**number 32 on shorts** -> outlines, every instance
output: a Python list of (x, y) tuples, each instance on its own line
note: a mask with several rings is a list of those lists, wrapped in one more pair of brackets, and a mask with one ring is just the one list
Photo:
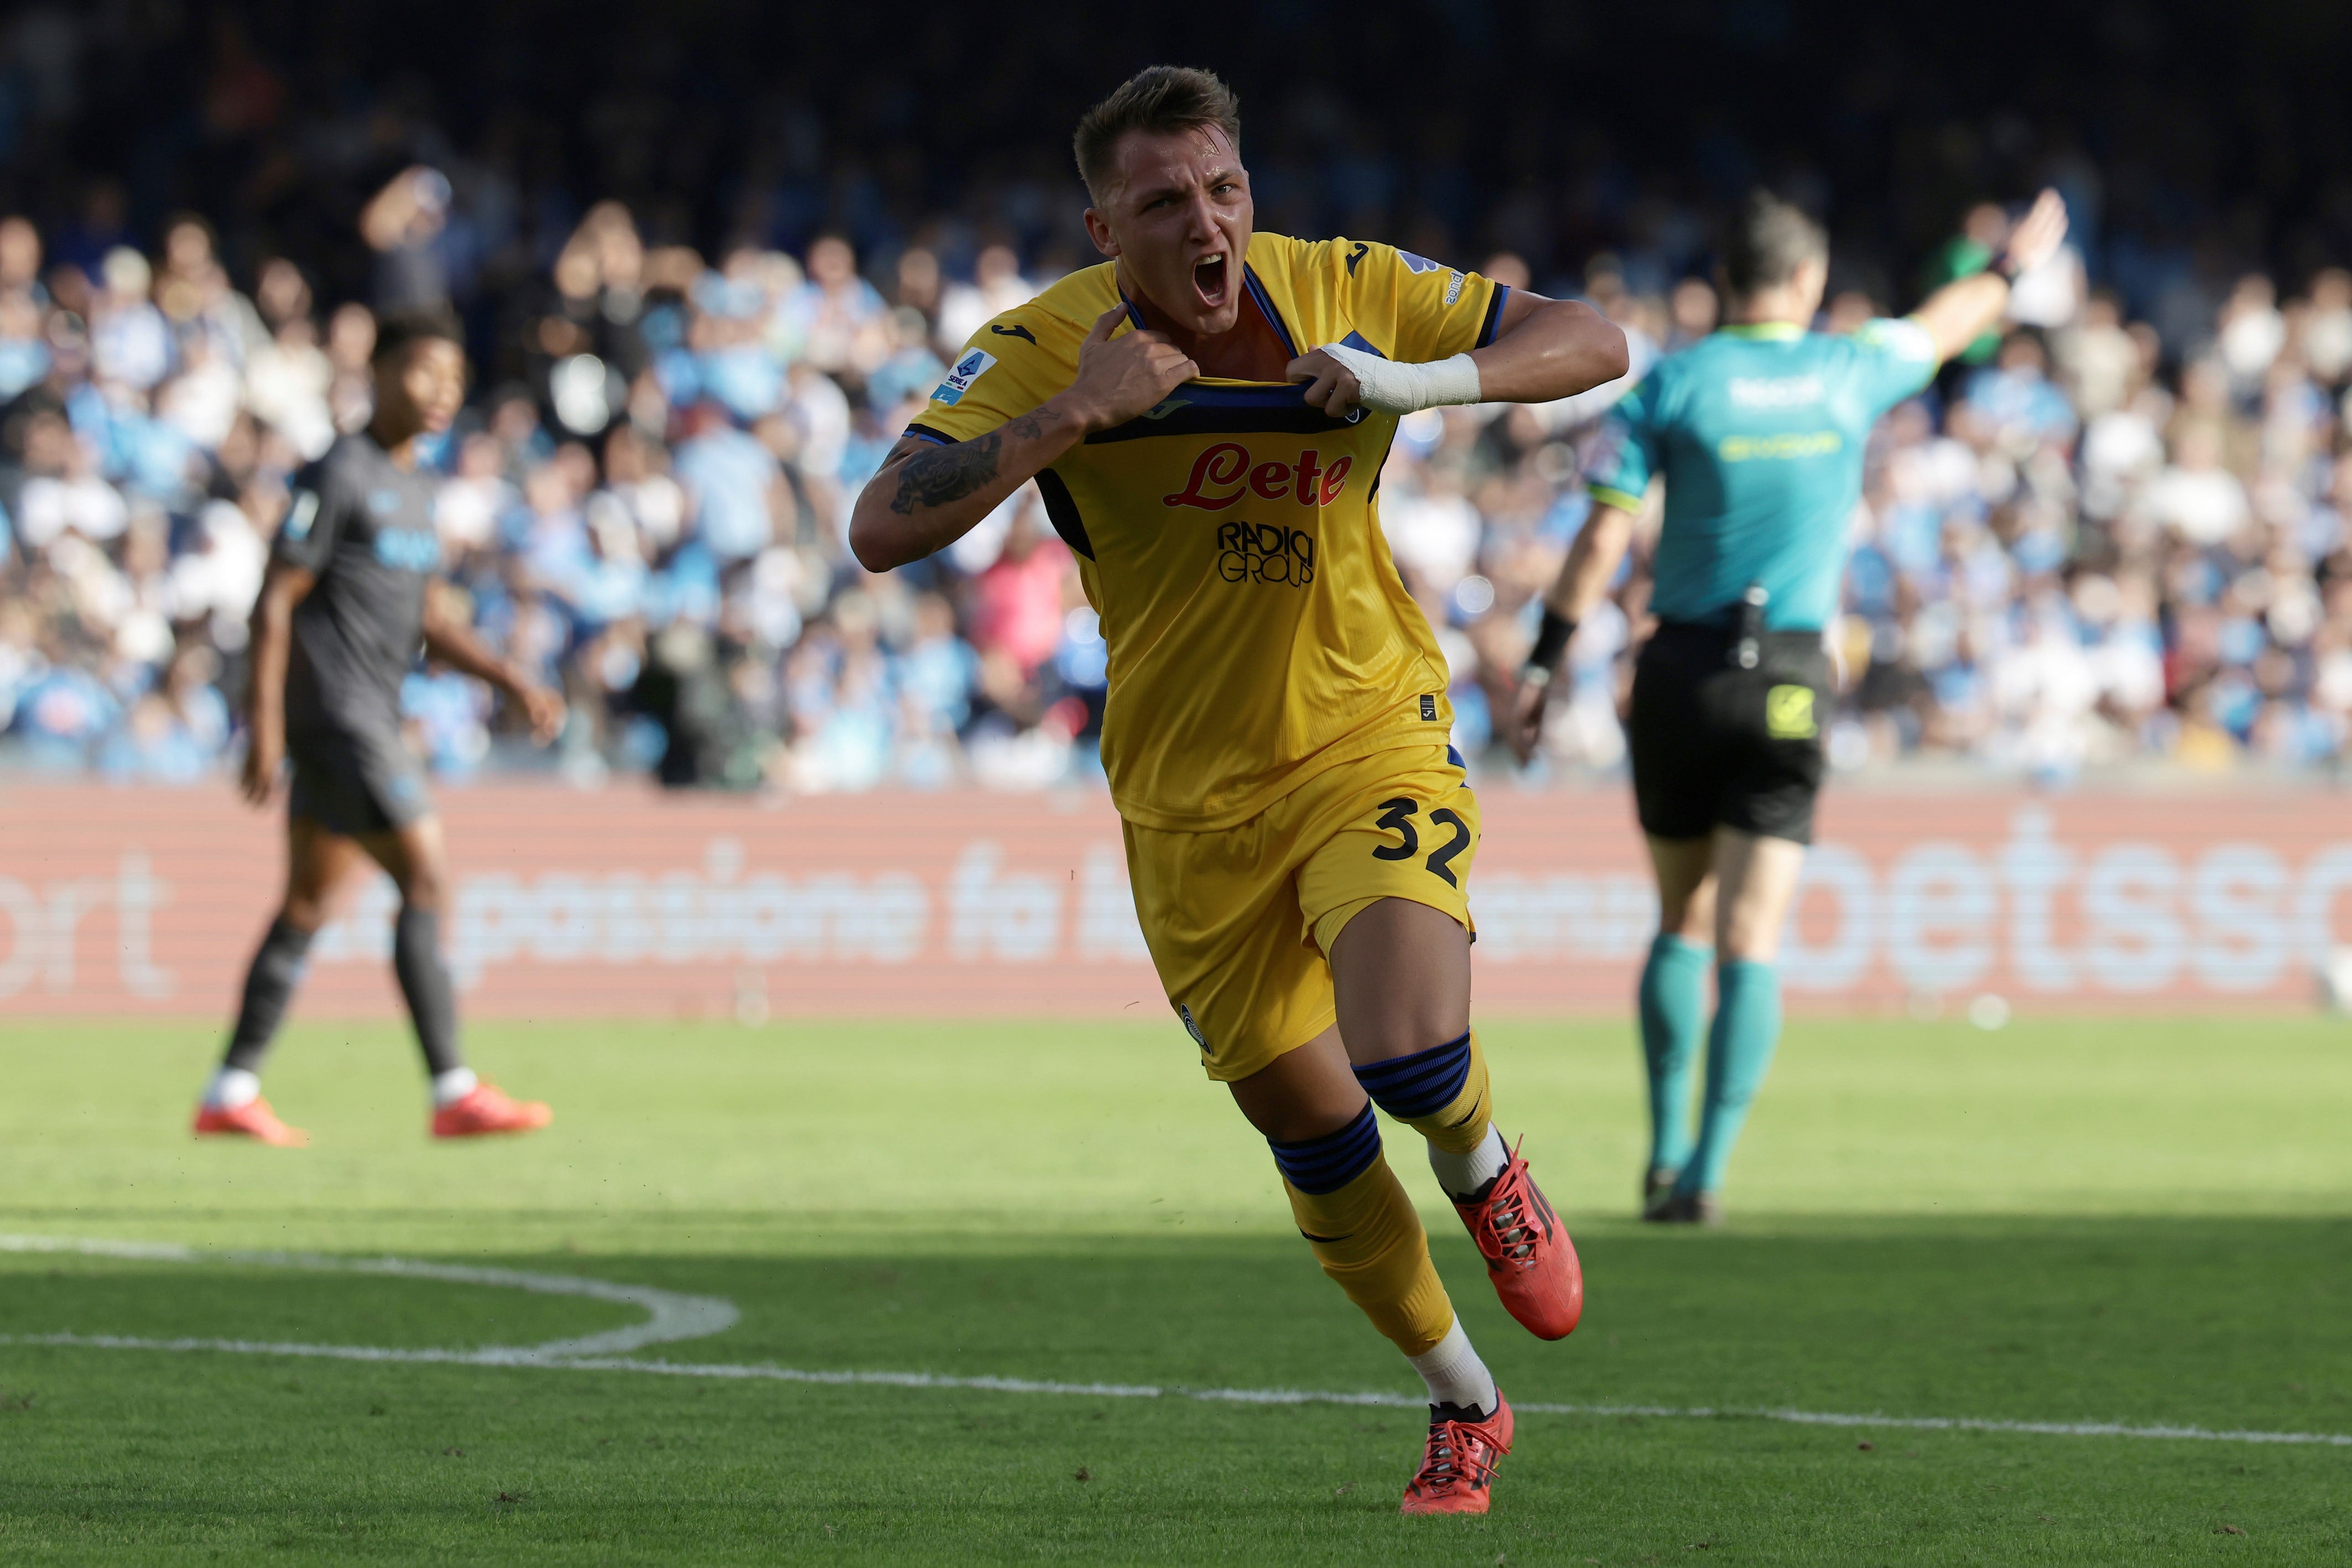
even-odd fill
[[(1400, 834), (1400, 844), (1377, 847), (1370, 852), (1374, 858), (1389, 861), (1409, 860), (1421, 852), (1421, 837), (1412, 819), (1420, 811), (1419, 804), (1407, 797), (1381, 802), (1381, 813), (1373, 826)], [(1449, 829), (1450, 838), (1432, 850), (1424, 862), (1425, 869), (1453, 887), (1459, 884), (1448, 863), (1469, 847), (1473, 837), (1465, 822), (1451, 809), (1440, 808), (1428, 813), (1427, 820), (1433, 826)]]

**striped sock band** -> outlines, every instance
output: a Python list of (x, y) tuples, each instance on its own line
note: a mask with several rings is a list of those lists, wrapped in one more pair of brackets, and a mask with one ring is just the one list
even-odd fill
[(1459, 1097), (1467, 1081), (1472, 1062), (1471, 1036), (1467, 1031), (1458, 1039), (1431, 1050), (1372, 1064), (1354, 1066), (1353, 1071), (1362, 1087), (1380, 1108), (1401, 1121), (1411, 1121), (1441, 1111)]
[(1318, 1197), (1336, 1192), (1353, 1180), (1382, 1156), (1381, 1138), (1372, 1107), (1368, 1103), (1354, 1121), (1335, 1132), (1312, 1139), (1297, 1142), (1267, 1141), (1283, 1176), (1301, 1193)]

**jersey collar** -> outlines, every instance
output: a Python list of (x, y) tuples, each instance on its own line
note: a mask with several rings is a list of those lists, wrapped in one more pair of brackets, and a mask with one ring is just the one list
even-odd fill
[[(1244, 260), (1244, 279), (1248, 297), (1292, 358), (1298, 358), (1300, 351), (1291, 331), (1254, 268)], [(1114, 273), (1114, 287), (1120, 300), (1126, 307), (1131, 325), (1138, 329), (1145, 329), (1147, 325), (1137, 305), (1118, 284)]]
[(1722, 334), (1751, 340), (1772, 341), (1788, 341), (1799, 340), (1806, 335), (1805, 329), (1797, 323), (1782, 321), (1727, 324), (1717, 329)]

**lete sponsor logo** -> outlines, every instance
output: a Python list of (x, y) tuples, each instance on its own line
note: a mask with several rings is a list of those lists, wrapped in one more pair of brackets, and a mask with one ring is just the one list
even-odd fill
[(1250, 450), (1237, 443), (1223, 442), (1207, 447), (1196, 456), (1184, 490), (1163, 497), (1163, 506), (1216, 511), (1228, 509), (1252, 495), (1269, 502), (1291, 501), (1302, 507), (1328, 507), (1343, 494), (1353, 457), (1342, 455), (1325, 468), (1318, 450), (1302, 450), (1293, 461), (1255, 462)]

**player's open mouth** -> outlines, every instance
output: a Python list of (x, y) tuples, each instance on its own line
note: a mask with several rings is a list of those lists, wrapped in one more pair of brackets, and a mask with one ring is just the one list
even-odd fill
[(1196, 263), (1192, 272), (1196, 290), (1204, 305), (1214, 310), (1225, 302), (1229, 287), (1227, 256), (1222, 252)]

